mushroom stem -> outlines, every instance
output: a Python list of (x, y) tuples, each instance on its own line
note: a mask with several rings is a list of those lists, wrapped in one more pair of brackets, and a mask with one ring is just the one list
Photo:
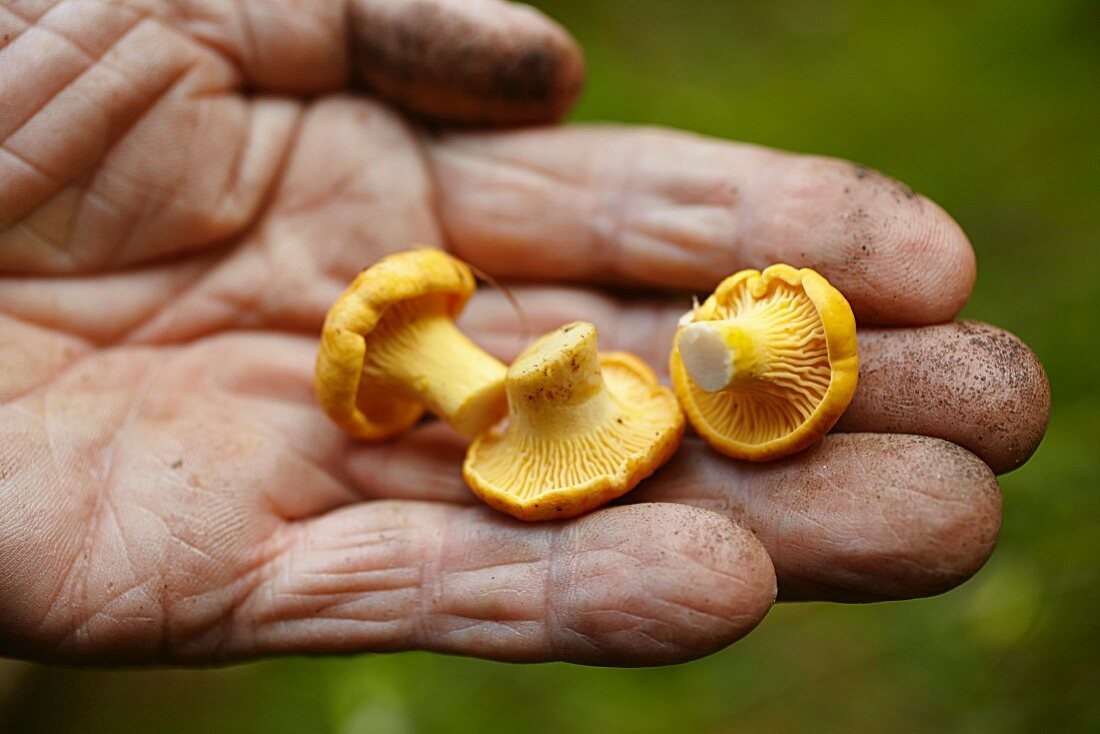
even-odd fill
[(614, 409), (613, 400), (605, 385), (599, 363), (595, 326), (585, 322), (575, 322), (547, 335), (531, 346), (514, 362), (507, 375), (506, 386), (509, 408), (509, 420), (512, 425), (542, 435), (575, 433), (580, 426), (599, 426)]
[(504, 379), (506, 367), (467, 338), (454, 324), (448, 309), (446, 296), (432, 295), (395, 304), (387, 311), (386, 318), (369, 337), (362, 374), (387, 387), (417, 399), (459, 432), (468, 436), (475, 435), (502, 418), (505, 411)]
[(693, 382), (702, 390), (713, 393), (722, 391), (738, 382), (744, 382), (758, 376), (765, 368), (767, 349), (765, 339), (761, 331), (742, 321), (728, 320), (714, 320), (689, 323), (681, 328), (677, 337), (677, 344), (684, 367)]

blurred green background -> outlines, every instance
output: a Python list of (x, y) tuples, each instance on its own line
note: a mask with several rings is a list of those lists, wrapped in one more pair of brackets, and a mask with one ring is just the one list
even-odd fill
[(1097, 379), (1100, 250), (1100, 2), (1063, 0), (890, 3), (860, 0), (827, 3), (633, 0), (549, 0), (536, 3), (575, 32), (587, 51), (591, 80), (574, 118), (661, 124), (779, 147), (854, 159), (898, 177), (942, 204), (967, 229), (979, 254), (979, 281), (965, 315), (999, 324), (1021, 336), (1045, 361), (1055, 396), (1050, 432), (1033, 461), (1002, 480), (1007, 508), (1001, 542), (991, 561), (971, 583), (935, 599), (863, 606), (781, 605), (750, 638), (711, 658), (671, 668), (621, 671), (558, 665), (512, 666), (426, 654), (278, 660), (214, 671), (95, 672), (0, 663), (0, 726), (19, 731), (485, 732), (489, 731), (656, 732), (936, 731), (971, 732), (1100, 731), (1100, 494), (1093, 485), (1100, 472), (1100, 383)]

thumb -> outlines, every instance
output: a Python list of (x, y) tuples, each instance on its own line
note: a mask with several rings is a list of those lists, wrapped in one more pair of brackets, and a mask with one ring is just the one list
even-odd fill
[(579, 94), (584, 78), (583, 58), (576, 41), (560, 26), (532, 7), (499, 0), (352, 0), (350, 8), (353, 66), (366, 87), (413, 114), (443, 122), (477, 124), (516, 124), (554, 121), (568, 111)]
[(205, 4), (199, 13), (191, 1), (168, 5), (168, 20), (210, 48), (218, 49), (235, 63), (245, 87), (256, 92), (314, 94), (333, 91), (353, 81), (420, 118), (449, 123), (504, 125), (553, 121), (567, 112), (578, 97), (584, 78), (583, 58), (576, 42), (563, 28), (535, 9), (503, 0), (247, 0), (237, 3)]

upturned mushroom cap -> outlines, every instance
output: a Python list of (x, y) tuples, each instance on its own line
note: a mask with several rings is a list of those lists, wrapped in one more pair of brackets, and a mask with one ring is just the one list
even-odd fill
[(765, 461), (801, 451), (829, 431), (847, 407), (855, 391), (858, 372), (858, 349), (854, 316), (845, 298), (815, 271), (778, 264), (761, 271), (743, 270), (725, 279), (702, 305), (696, 307), (680, 324), (670, 357), (670, 371), (675, 389), (693, 427), (716, 450), (734, 458)]
[(531, 521), (572, 517), (623, 495), (669, 459), (678, 446), (684, 431), (684, 417), (671, 390), (659, 385), (653, 372), (635, 356), (619, 352), (597, 354), (595, 326), (577, 321), (542, 337), (521, 354), (507, 372), (506, 383), (509, 406), (507, 423), (482, 433), (469, 447), (463, 469), (465, 479), (474, 493), (491, 506), (520, 519)]
[(475, 290), (475, 280), (467, 265), (436, 249), (422, 249), (390, 255), (362, 272), (331, 307), (324, 324), (315, 373), (316, 396), (327, 415), (346, 432), (367, 440), (382, 440), (412, 426), (428, 408), (465, 435), (473, 435), (500, 419), (505, 412), (504, 365), (469, 341), (452, 323)]

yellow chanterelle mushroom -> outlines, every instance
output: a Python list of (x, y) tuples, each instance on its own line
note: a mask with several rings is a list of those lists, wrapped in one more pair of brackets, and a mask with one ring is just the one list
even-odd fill
[(731, 457), (759, 461), (770, 460), (802, 450), (826, 433), (840, 417), (855, 392), (858, 369), (858, 352), (854, 316), (845, 298), (815, 271), (778, 264), (761, 271), (745, 270), (726, 278), (704, 303), (685, 316), (677, 333), (670, 359), (670, 370), (676, 392), (693, 426), (713, 448)]
[(362, 439), (381, 440), (407, 428), (418, 420), (426, 408), (466, 435), (474, 435), (501, 419), (506, 411), (504, 386), (505, 366), (475, 345), (452, 323), (476, 288), (474, 277), (466, 265), (438, 250), (422, 249), (388, 256), (360, 274), (327, 312), (315, 373), (315, 387), (321, 407), (343, 430)]
[(651, 369), (630, 354), (613, 352), (598, 355), (595, 326), (577, 321), (542, 337), (521, 354), (508, 371), (506, 381), (509, 408), (507, 424), (482, 433), (469, 448), (463, 469), (468, 486), (487, 504), (520, 519), (532, 521), (575, 516), (626, 493), (665, 462), (677, 449), (684, 430), (684, 418), (672, 391), (659, 385)]

